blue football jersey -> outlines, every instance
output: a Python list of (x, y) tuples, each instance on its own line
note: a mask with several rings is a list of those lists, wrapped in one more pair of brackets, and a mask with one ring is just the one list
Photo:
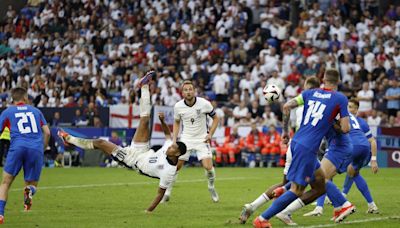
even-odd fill
[(301, 95), (304, 106), (303, 115), (299, 130), (295, 134), (292, 140), (310, 149), (311, 152), (317, 153), (321, 141), (331, 128), (333, 122), (338, 113), (343, 118), (349, 115), (347, 107), (348, 101), (346, 97), (342, 93), (330, 90), (322, 89), (313, 89), (309, 90), (303, 91)]
[(14, 105), (9, 107), (2, 112), (0, 118), (0, 125), (3, 130), (6, 126), (10, 129), (11, 147), (25, 146), (26, 147), (37, 148), (43, 151), (43, 146), (44, 144), (43, 139), (42, 126), (47, 124), (46, 120), (40, 110), (30, 105), (20, 104), (22, 105)]
[(325, 137), (327, 139), (329, 147), (336, 146), (343, 146), (351, 144), (351, 140), (350, 139), (349, 134), (343, 134), (338, 132), (332, 127), (331, 127)]
[(370, 146), (368, 139), (372, 137), (372, 134), (368, 125), (362, 118), (354, 116), (355, 115), (350, 114), (350, 137), (353, 145), (361, 145)]

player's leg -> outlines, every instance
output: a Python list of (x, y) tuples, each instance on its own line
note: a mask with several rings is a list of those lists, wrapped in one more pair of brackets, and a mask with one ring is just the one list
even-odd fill
[(67, 143), (72, 144), (79, 147), (83, 149), (98, 149), (102, 151), (108, 155), (111, 155), (113, 151), (114, 151), (119, 147), (113, 143), (110, 142), (102, 139), (86, 139), (74, 136), (62, 130), (59, 130), (57, 134), (60, 137)]
[(219, 197), (214, 184), (216, 176), (215, 169), (213, 165), (211, 148), (209, 144), (205, 143), (197, 145), (196, 146), (196, 152), (198, 159), (199, 160), (200, 160), (202, 165), (205, 170), (205, 175), (208, 181), (208, 189), (211, 195), (213, 202), (217, 202), (219, 201)]
[(355, 207), (342, 195), (340, 191), (337, 187), (331, 180), (336, 174), (336, 168), (338, 165), (335, 166), (334, 163), (337, 163), (334, 156), (329, 156), (329, 152), (321, 161), (321, 167), (325, 173), (326, 187), (326, 192), (334, 207), (334, 218), (335, 222), (340, 222), (344, 219), (349, 215), (355, 212)]
[(0, 187), (0, 223), (1, 225), (4, 221), (4, 214), (6, 203), (8, 196), (8, 192), (15, 178), (15, 177), (19, 172), (22, 167), (22, 163), (21, 154), (18, 150), (10, 150), (8, 153), (3, 171), (1, 184)]
[(25, 182), (25, 186), (23, 191), (24, 199), (24, 209), (27, 211), (31, 209), (33, 196), (34, 196), (37, 190), (38, 181), (39, 181), (42, 169), (43, 163), (43, 151), (34, 149), (35, 148), (26, 149), (25, 154), (23, 161), (24, 177)]
[(317, 166), (317, 170), (314, 173), (313, 179), (310, 183), (311, 189), (304, 193), (297, 199), (295, 200), (290, 204), (282, 211), (278, 214), (275, 216), (283, 222), (288, 225), (298, 225), (292, 220), (291, 216), (294, 212), (309, 204), (319, 197), (320, 196), (325, 193), (325, 176), (323, 170)]
[(379, 210), (372, 198), (368, 185), (365, 180), (361, 175), (359, 172), (359, 170), (355, 169), (351, 163), (348, 168), (348, 174), (349, 178), (353, 179), (358, 189), (361, 193), (367, 202), (368, 204), (368, 208), (367, 213), (376, 214), (380, 213), (379, 212)]
[(243, 206), (241, 214), (239, 218), (240, 222), (243, 224), (245, 224), (250, 216), (260, 207), (269, 201), (274, 198), (275, 194), (274, 190), (282, 186), (287, 183), (286, 175), (284, 175), (283, 180), (282, 182), (271, 186), (263, 193), (251, 203), (248, 203)]

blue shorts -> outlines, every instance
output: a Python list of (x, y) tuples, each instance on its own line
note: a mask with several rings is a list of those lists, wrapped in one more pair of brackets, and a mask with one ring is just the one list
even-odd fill
[(367, 166), (370, 161), (371, 157), (370, 147), (369, 146), (359, 145), (354, 145), (353, 147), (352, 164), (353, 168), (358, 171), (362, 168), (362, 167)]
[(37, 181), (39, 180), (43, 164), (43, 150), (39, 150), (35, 148), (19, 147), (10, 147), (7, 157), (4, 169), (6, 172), (13, 176), (17, 176), (22, 167), (24, 171), (24, 181)]
[(348, 145), (329, 147), (327, 153), (325, 154), (325, 158), (332, 162), (332, 163), (336, 168), (336, 172), (340, 174), (341, 173), (347, 172), (347, 168), (352, 161), (352, 156), (353, 146), (350, 144)]
[(306, 186), (314, 180), (314, 172), (321, 166), (317, 158), (315, 151), (310, 151), (310, 149), (304, 146), (293, 141), (291, 141), (290, 147), (292, 154), (292, 161), (289, 169), (287, 175), (288, 180), (293, 182), (302, 186)]

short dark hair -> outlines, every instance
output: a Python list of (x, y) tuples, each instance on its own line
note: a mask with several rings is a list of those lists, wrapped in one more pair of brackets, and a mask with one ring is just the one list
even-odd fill
[(353, 103), (354, 104), (358, 107), (359, 107), (359, 101), (355, 98), (351, 98), (349, 101), (349, 103)]
[(182, 89), (185, 85), (192, 85), (194, 89), (194, 85), (192, 80), (184, 80), (181, 86)]
[(310, 86), (312, 88), (310, 89), (319, 88), (320, 86), (320, 82), (319, 78), (318, 78), (314, 76), (310, 76), (312, 77), (308, 77), (306, 80), (306, 84)]
[(335, 84), (338, 84), (340, 77), (338, 70), (334, 69), (327, 69), (325, 72), (324, 79), (328, 82)]
[(186, 152), (187, 151), (187, 147), (186, 147), (185, 143), (178, 141), (180, 142), (177, 142), (178, 147), (180, 152), (180, 155), (184, 155)]
[(27, 90), (25, 88), (21, 87), (16, 87), (11, 90), (11, 95), (13, 102), (18, 102), (23, 100), (23, 99), (27, 94)]

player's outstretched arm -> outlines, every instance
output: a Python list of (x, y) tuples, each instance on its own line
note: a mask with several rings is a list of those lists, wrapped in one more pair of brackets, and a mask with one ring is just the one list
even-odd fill
[(213, 136), (219, 123), (219, 119), (216, 114), (212, 117), (213, 121), (213, 122), (209, 132), (205, 140), (206, 143), (211, 143), (212, 136)]
[(180, 130), (180, 119), (176, 119), (174, 120), (173, 129), (173, 143), (176, 143), (177, 142), (177, 138)]
[(166, 189), (160, 188), (159, 187), (158, 192), (156, 197), (151, 204), (147, 210), (146, 208), (146, 212), (149, 213), (153, 211), (155, 209), (162, 199), (165, 193)]
[(371, 148), (371, 168), (373, 173), (376, 174), (378, 172), (377, 155), (377, 146), (376, 139), (373, 137), (372, 137), (367, 140), (370, 142)]
[(43, 125), (42, 128), (44, 143), (44, 149), (46, 149), (47, 148), (50, 137), (50, 131), (48, 125)]
[(170, 130), (168, 126), (165, 122), (165, 116), (163, 112), (159, 112), (161, 113), (158, 113), (158, 115), (162, 128), (163, 131), (165, 135), (165, 137), (167, 140), (171, 140), (171, 134)]
[(287, 144), (289, 141), (289, 127), (290, 111), (295, 108), (304, 103), (303, 99), (301, 95), (298, 96), (298, 97), (291, 99), (284, 104), (283, 109), (283, 115), (282, 119), (283, 123), (283, 128), (282, 139), (283, 143)]

